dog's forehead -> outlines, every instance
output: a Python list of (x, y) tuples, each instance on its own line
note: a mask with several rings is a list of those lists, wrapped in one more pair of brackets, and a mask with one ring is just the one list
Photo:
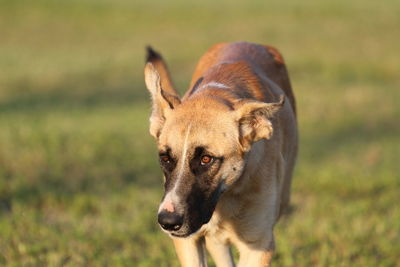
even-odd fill
[(173, 152), (178, 153), (185, 149), (201, 146), (206, 147), (213, 152), (218, 154), (222, 154), (226, 152), (226, 150), (231, 148), (233, 142), (237, 139), (238, 131), (237, 127), (230, 113), (216, 113), (211, 109), (206, 109), (200, 110), (192, 109), (185, 112), (180, 112), (172, 115), (166, 122), (162, 130), (159, 141), (159, 146), (169, 147)]

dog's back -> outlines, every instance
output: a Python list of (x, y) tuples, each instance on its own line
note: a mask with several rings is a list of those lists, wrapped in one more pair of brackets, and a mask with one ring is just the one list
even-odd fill
[[(258, 76), (265, 76), (270, 79), (281, 88), (289, 99), (294, 112), (296, 114), (296, 105), (286, 67), (282, 56), (277, 49), (271, 46), (266, 46), (245, 42), (239, 42), (235, 43), (219, 43), (210, 48), (201, 58), (192, 77), (190, 88), (192, 88), (195, 84), (206, 72), (211, 73), (221, 64), (228, 63), (235, 63), (235, 66), (230, 67), (237, 69), (232, 72), (242, 69), (241, 73), (250, 69), (250, 73), (244, 74), (247, 75), (250, 81), (255, 79), (253, 71), (258, 70)], [(220, 78), (219, 73), (214, 72), (214, 76)], [(271, 99), (259, 99), (255, 93), (255, 97), (259, 100), (273, 100)], [(223, 72), (226, 74), (231, 72)], [(189, 91), (186, 96), (191, 92)]]

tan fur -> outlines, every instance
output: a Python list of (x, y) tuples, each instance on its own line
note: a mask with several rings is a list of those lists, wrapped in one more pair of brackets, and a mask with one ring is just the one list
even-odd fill
[[(219, 199), (210, 221), (202, 226), (198, 231), (186, 238), (173, 238), (176, 250), (182, 266), (206, 266), (203, 249), (206, 246), (218, 266), (234, 266), (229, 247), (231, 243), (238, 248), (240, 255), (238, 266), (269, 266), (274, 249), (273, 227), (289, 202), (291, 178), (297, 152), (297, 130), (295, 100), (282, 56), (274, 47), (243, 43), (223, 43), (213, 46), (200, 60), (193, 75), (190, 87), (181, 100), (173, 87), (164, 63), (153, 68), (150, 59), (145, 71), (146, 82), (153, 99), (153, 112), (151, 118), (151, 132), (157, 139), (159, 149), (171, 148), (173, 155), (185, 155), (186, 148), (189, 157), (196, 146), (201, 145), (210, 149), (214, 155), (224, 156), (224, 161), (210, 185), (223, 184), (226, 189)], [(167, 80), (168, 88), (164, 94), (158, 70)], [(181, 176), (185, 177), (191, 173), (184, 161)], [(176, 186), (181, 189), (178, 176)], [(189, 138), (184, 139), (190, 127)], [(197, 88), (192, 87), (198, 82)]]

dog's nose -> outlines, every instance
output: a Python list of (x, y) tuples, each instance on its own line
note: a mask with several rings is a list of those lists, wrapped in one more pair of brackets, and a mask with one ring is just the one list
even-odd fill
[(183, 223), (183, 216), (180, 215), (174, 212), (169, 212), (165, 210), (162, 210), (158, 215), (158, 222), (161, 226), (164, 229), (168, 231), (175, 231), (180, 229)]

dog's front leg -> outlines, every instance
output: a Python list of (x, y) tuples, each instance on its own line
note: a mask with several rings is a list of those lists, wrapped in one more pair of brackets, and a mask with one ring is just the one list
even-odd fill
[(240, 256), (238, 267), (268, 267), (270, 266), (275, 247), (274, 240), (272, 234), (272, 240), (266, 242), (270, 245), (266, 245), (259, 246), (261, 245), (241, 243), (238, 247), (239, 252)]
[(269, 267), (272, 259), (273, 254), (273, 250), (267, 250), (263, 251), (257, 250), (247, 250), (246, 252), (240, 251), (240, 259), (238, 265), (238, 267)]
[(182, 267), (207, 267), (207, 263), (205, 251), (204, 246), (204, 238), (197, 239), (189, 237), (187, 238), (173, 238), (175, 249)]
[(211, 255), (217, 267), (233, 267), (235, 266), (231, 252), (229, 244), (224, 243), (212, 236), (207, 236), (206, 239), (206, 247), (208, 251)]

